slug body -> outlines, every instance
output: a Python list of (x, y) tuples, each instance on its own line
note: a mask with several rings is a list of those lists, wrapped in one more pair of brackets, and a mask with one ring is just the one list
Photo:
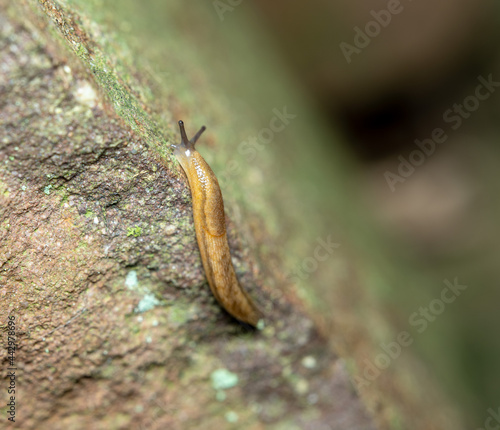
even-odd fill
[(212, 292), (217, 300), (227, 312), (240, 321), (256, 326), (261, 316), (260, 312), (254, 304), (247, 292), (242, 289), (236, 276), (232, 262), (226, 234), (225, 217), (223, 200), (218, 181), (212, 170), (195, 148), (196, 142), (205, 129), (204, 125), (190, 141), (187, 137), (183, 122), (179, 121), (182, 143), (174, 148), (174, 154), (181, 165), (187, 176), (192, 196), (195, 231), (205, 273)]

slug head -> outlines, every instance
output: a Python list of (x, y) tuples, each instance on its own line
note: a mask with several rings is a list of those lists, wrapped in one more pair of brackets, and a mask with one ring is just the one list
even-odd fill
[(172, 145), (174, 150), (174, 154), (181, 165), (186, 172), (189, 162), (189, 160), (195, 150), (195, 144), (203, 132), (205, 131), (206, 127), (202, 126), (200, 129), (191, 140), (188, 140), (183, 121), (179, 119), (178, 123), (180, 128), (181, 137), (181, 141), (180, 145)]

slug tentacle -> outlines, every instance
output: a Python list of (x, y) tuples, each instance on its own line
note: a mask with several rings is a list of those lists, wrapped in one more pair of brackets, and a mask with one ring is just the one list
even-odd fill
[(195, 148), (195, 144), (206, 128), (202, 127), (191, 140), (188, 140), (185, 130), (183, 121), (178, 121), (182, 140), (181, 145), (174, 147), (174, 153), (186, 174), (191, 191), (193, 203), (193, 215), (197, 240), (206, 276), (212, 292), (219, 303), (235, 318), (251, 325), (256, 326), (261, 316), (260, 312), (247, 293), (240, 285), (236, 276), (231, 259), (226, 232), (223, 199), (216, 176), (203, 158)]
[(193, 146), (194, 149), (195, 144), (201, 135), (206, 129), (205, 125), (204, 127), (203, 125), (200, 129), (190, 141), (190, 142)]
[(181, 135), (181, 146), (186, 149), (194, 150), (195, 148), (195, 144), (201, 135), (206, 129), (206, 127), (202, 126), (195, 136), (190, 140), (188, 138), (185, 130), (184, 123), (181, 119), (180, 121), (178, 121), (179, 126)]

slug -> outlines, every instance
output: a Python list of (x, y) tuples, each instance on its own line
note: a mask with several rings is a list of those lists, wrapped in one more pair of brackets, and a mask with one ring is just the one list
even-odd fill
[(202, 127), (191, 140), (188, 140), (185, 130), (183, 121), (179, 121), (181, 140), (181, 145), (173, 145), (174, 154), (181, 165), (187, 177), (193, 201), (193, 216), (197, 240), (206, 276), (212, 293), (223, 308), (236, 319), (255, 327), (261, 317), (261, 313), (248, 294), (240, 285), (236, 276), (232, 262), (226, 232), (224, 207), (222, 195), (217, 178), (210, 167), (195, 148), (195, 144), (206, 128)]

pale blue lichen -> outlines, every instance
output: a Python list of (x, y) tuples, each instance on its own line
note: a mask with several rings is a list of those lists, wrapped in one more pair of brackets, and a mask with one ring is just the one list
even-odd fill
[(308, 369), (312, 369), (315, 367), (316, 367), (317, 362), (314, 356), (305, 356), (301, 361), (302, 366), (303, 366)]
[(148, 293), (144, 295), (144, 296), (140, 301), (136, 308), (135, 307), (134, 312), (139, 313), (145, 312), (150, 310), (154, 308), (156, 306), (160, 304), (160, 301), (156, 298), (154, 294), (150, 293)]
[(226, 393), (222, 390), (218, 390), (216, 393), (216, 400), (220, 402), (222, 402), (226, 400)]
[(137, 288), (139, 284), (138, 282), (137, 273), (135, 270), (131, 270), (127, 275), (125, 281), (125, 285), (128, 289), (132, 290)]
[(216, 390), (221, 390), (228, 389), (234, 387), (238, 384), (238, 379), (239, 381), (238, 375), (226, 369), (222, 368), (214, 371), (211, 374), (212, 387)]
[(237, 413), (233, 411), (227, 411), (225, 415), (225, 419), (230, 423), (235, 423), (238, 421), (239, 417)]

